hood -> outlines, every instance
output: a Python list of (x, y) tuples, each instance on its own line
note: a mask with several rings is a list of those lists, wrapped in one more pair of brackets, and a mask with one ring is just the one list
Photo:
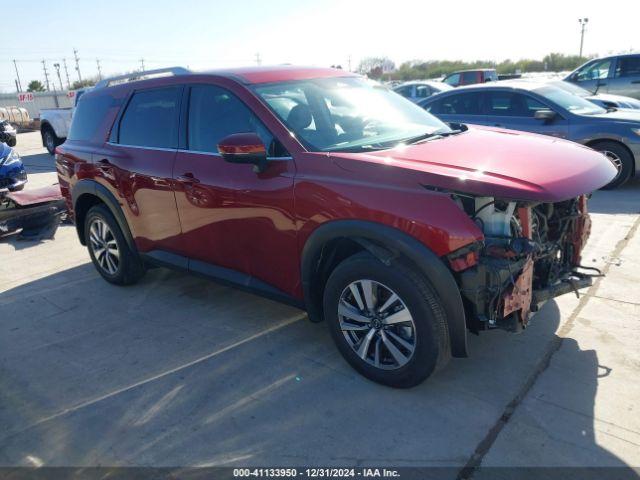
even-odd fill
[(610, 112), (592, 115), (585, 116), (589, 118), (599, 119), (607, 121), (614, 121), (618, 122), (636, 124), (636, 126), (640, 127), (640, 110), (623, 109)]
[[(587, 147), (567, 141), (534, 134), (474, 126), (462, 133), (413, 145), (369, 153), (343, 153), (335, 155), (343, 158), (362, 160), (409, 171), (417, 176), (417, 181), (425, 186), (478, 195), (511, 199), (550, 202), (566, 200), (598, 189), (610, 182), (616, 176), (616, 169), (605, 156)], [(346, 165), (340, 165), (345, 169), (353, 170)]]
[(629, 97), (617, 95), (609, 94), (602, 93), (602, 94), (593, 95), (586, 97), (589, 100), (600, 102), (610, 103), (616, 105), (620, 108), (635, 109), (640, 109), (640, 100)]

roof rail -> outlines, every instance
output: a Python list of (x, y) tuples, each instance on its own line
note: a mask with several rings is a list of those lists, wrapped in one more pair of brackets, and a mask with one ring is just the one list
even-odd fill
[(181, 75), (185, 75), (191, 73), (188, 69), (181, 67), (168, 67), (159, 69), (144, 71), (138, 71), (101, 80), (95, 85), (95, 89), (103, 88), (124, 83), (143, 80), (154, 77), (167, 76), (172, 75), (176, 76)]

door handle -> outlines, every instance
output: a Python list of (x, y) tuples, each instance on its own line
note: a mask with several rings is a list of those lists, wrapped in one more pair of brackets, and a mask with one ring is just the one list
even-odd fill
[(102, 159), (96, 162), (96, 163), (99, 169), (105, 170), (113, 167), (113, 166), (108, 159)]
[(177, 176), (176, 179), (177, 180), (184, 183), (192, 183), (190, 184), (200, 183), (200, 180), (196, 178), (195, 177), (192, 173), (187, 172), (182, 175)]

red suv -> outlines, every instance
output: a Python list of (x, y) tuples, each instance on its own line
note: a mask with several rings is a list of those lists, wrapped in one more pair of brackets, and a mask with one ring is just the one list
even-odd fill
[(590, 227), (585, 195), (611, 181), (616, 169), (603, 155), (574, 143), (511, 131), (446, 124), (384, 86), (342, 70), (278, 67), (194, 73), (176, 68), (102, 81), (79, 101), (67, 141), (57, 148), (56, 159), (61, 188), (75, 220), (80, 241), (87, 246), (96, 269), (109, 282), (122, 285), (138, 282), (148, 266), (168, 266), (200, 274), (304, 308), (312, 321), (325, 320), (342, 355), (358, 371), (377, 382), (398, 387), (416, 386), (451, 356), (467, 356), (467, 330), (522, 329), (540, 302), (590, 283), (589, 277), (576, 271)]

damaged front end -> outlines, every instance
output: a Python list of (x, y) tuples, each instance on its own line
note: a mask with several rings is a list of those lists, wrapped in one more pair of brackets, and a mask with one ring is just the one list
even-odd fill
[[(596, 269), (580, 267), (581, 253), (590, 233), (591, 221), (587, 211), (587, 196), (583, 195), (570, 200), (554, 203), (544, 203), (505, 201), (488, 197), (471, 197), (454, 195), (453, 199), (476, 223), (485, 234), (484, 240), (449, 254), (447, 259), (459, 285), (465, 307), (469, 329), (474, 332), (491, 328), (502, 328), (516, 333), (526, 327), (531, 312), (535, 312), (540, 304), (547, 300), (591, 285), (592, 277), (601, 274)], [(584, 273), (585, 269), (595, 273)]]

